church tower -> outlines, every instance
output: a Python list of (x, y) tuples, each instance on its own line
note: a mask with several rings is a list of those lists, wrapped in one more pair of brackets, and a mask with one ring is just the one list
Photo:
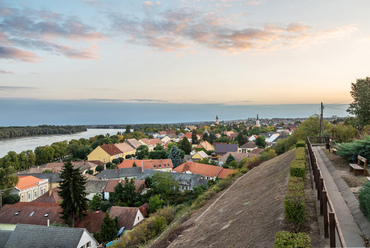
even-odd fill
[(218, 116), (216, 116), (216, 120), (215, 125), (219, 125), (219, 120)]
[(257, 115), (256, 126), (260, 127), (261, 126), (258, 114)]

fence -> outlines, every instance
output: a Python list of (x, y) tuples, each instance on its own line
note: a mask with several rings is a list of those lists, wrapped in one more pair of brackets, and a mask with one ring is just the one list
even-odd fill
[[(336, 247), (336, 238), (338, 239), (341, 247), (346, 247), (345, 241), (334, 210), (333, 205), (328, 194), (327, 194), (325, 182), (324, 181), (319, 167), (318, 167), (316, 155), (314, 154), (310, 140), (312, 138), (316, 141), (323, 141), (326, 137), (311, 137), (307, 137), (307, 158), (311, 167), (313, 172), (313, 176), (315, 184), (317, 191), (317, 197), (320, 202), (320, 215), (323, 215), (324, 219), (324, 238), (330, 238), (330, 247)], [(322, 142), (315, 142), (320, 143)]]
[(314, 136), (310, 136), (312, 137), (308, 137), (312, 143), (318, 144), (322, 144), (329, 143), (329, 141), (330, 137), (326, 137)]

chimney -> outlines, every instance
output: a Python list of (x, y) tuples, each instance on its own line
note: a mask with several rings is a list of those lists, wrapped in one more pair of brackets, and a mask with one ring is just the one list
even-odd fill
[(115, 169), (115, 172), (117, 172), (117, 166)]
[(53, 195), (52, 194), (52, 177), (50, 177), (49, 182), (49, 196)]
[(51, 225), (50, 224), (50, 220), (48, 218), (47, 220), (47, 226)]

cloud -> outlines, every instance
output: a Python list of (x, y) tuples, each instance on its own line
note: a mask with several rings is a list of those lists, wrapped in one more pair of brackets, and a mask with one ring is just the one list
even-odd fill
[(264, 2), (262, 1), (250, 0), (252, 1), (248, 1), (247, 4), (250, 5), (257, 6), (261, 4), (262, 3)]
[[(72, 16), (63, 16), (57, 13), (50, 11), (45, 11), (26, 9), (9, 8), (5, 7), (0, 9), (0, 13), (4, 14), (0, 18), (0, 44), (8, 46), (8, 50), (13, 49), (6, 54), (15, 54), (17, 50), (17, 55), (11, 58), (29, 62), (37, 62), (32, 58), (39, 57), (33, 53), (19, 53), (25, 49), (40, 50), (50, 52), (53, 54), (61, 54), (73, 59), (96, 59), (99, 57), (97, 52), (96, 45), (93, 47), (80, 47), (77, 42), (89, 43), (98, 41), (106, 38), (107, 36), (97, 30), (93, 27), (82, 22), (78, 17)], [(66, 43), (70, 43), (74, 46), (66, 45)], [(5, 57), (0, 54), (0, 59)], [(3, 54), (7, 51), (2, 51)]]
[(10, 71), (0, 70), (0, 74), (14, 74), (14, 73)]
[(98, 99), (92, 98), (90, 99), (86, 99), (89, 101), (99, 102), (110, 103), (168, 103), (168, 101), (155, 99)]
[(0, 59), (10, 59), (18, 61), (27, 62), (38, 62), (41, 58), (39, 57), (35, 54), (31, 52), (10, 47), (1, 47), (0, 45)]
[(0, 91), (5, 91), (20, 90), (32, 90), (37, 89), (39, 88), (31, 87), (26, 87), (10, 86), (0, 86)]

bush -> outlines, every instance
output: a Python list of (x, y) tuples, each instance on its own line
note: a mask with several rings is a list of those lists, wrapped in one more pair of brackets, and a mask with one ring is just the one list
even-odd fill
[(305, 161), (301, 160), (293, 160), (290, 166), (290, 176), (295, 177), (300, 177), (304, 179), (305, 178), (305, 174), (306, 166)]
[(311, 244), (310, 239), (308, 234), (304, 233), (296, 233), (284, 231), (283, 231), (276, 233), (275, 237), (274, 248), (284, 248), (288, 247), (297, 248), (307, 248), (311, 247)]
[(304, 192), (305, 188), (303, 179), (300, 177), (293, 177), (291, 176), (288, 183), (287, 188), (287, 192), (294, 192), (298, 193), (303, 194), (304, 197)]
[(370, 222), (370, 183), (368, 180), (364, 185), (362, 189), (360, 191), (358, 196), (359, 198), (359, 202), (360, 208), (363, 213), (367, 218)]
[(112, 163), (117, 164), (121, 163), (120, 162), (120, 160), (118, 159), (114, 159), (113, 158)]
[(295, 159), (298, 160), (306, 160), (305, 152), (305, 148), (301, 147), (300, 147), (296, 149), (295, 154)]
[(370, 136), (366, 135), (364, 139), (360, 140), (355, 140), (354, 142), (350, 143), (343, 143), (339, 146), (337, 146), (337, 154), (343, 158), (348, 160), (349, 161), (353, 161), (353, 156), (354, 154), (358, 154), (364, 157), (369, 159), (370, 157)]
[(104, 170), (104, 166), (103, 165), (99, 165), (96, 167), (96, 171), (99, 172), (103, 171)]
[[(12, 194), (7, 196), (4, 198), (4, 204), (14, 204), (20, 201), (20, 196), (16, 194)], [(1, 198), (1, 194), (0, 196)]]
[(305, 148), (305, 141), (303, 140), (298, 140), (296, 144), (296, 148), (302, 147)]
[(112, 164), (113, 163), (110, 162), (106, 163), (106, 168), (109, 169)]
[(304, 222), (305, 220), (305, 200), (304, 196), (300, 193), (294, 192), (289, 192), (285, 195), (284, 200), (284, 208), (285, 216), (287, 221), (293, 224), (297, 231)]
[(130, 159), (132, 156), (133, 158), (133, 156), (129, 154), (130, 155), (126, 155), (125, 158), (126, 159)]

